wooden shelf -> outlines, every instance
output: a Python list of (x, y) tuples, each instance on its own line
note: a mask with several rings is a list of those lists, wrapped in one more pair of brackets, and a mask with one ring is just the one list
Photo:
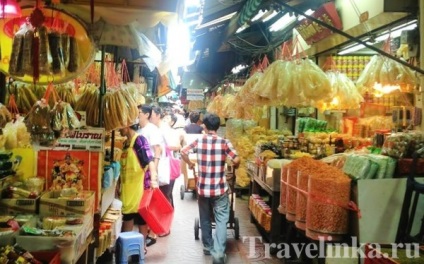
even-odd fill
[(266, 240), (270, 243), (275, 243), (277, 244), (283, 242), (284, 235), (282, 231), (284, 226), (283, 215), (280, 214), (278, 210), (280, 198), (280, 191), (274, 190), (268, 185), (264, 182), (256, 175), (252, 175), (252, 173), (249, 173), (251, 177), (250, 195), (255, 194), (259, 194), (264, 190), (267, 194), (269, 198), (267, 203), (270, 205), (272, 214), (271, 219), (271, 230), (268, 232), (263, 228), (251, 214), (251, 222), (257, 226), (258, 230), (264, 238)]

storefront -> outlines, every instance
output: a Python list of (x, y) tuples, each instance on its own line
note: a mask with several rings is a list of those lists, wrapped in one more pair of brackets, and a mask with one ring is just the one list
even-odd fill
[[(0, 222), (2, 229), (0, 233), (0, 259), (17, 260), (24, 251), (32, 252), (59, 249), (50, 257), (62, 263), (75, 263), (80, 260), (92, 261), (114, 246), (121, 229), (122, 215), (115, 194), (124, 139), (115, 132), (139, 116), (138, 105), (155, 102), (180, 84), (179, 98), (186, 110), (215, 113), (222, 119), (221, 130), (233, 144), (243, 161), (236, 171), (236, 190), (249, 193), (250, 219), (269, 243), (293, 243), (299, 239), (308, 243), (339, 242), (351, 250), (363, 244), (422, 243), (423, 200), (418, 198), (410, 203), (408, 195), (417, 190), (422, 193), (424, 138), (422, 115), (422, 44), (420, 12), (424, 7), (416, 1), (291, 1), (245, 1), (221, 11), (225, 19), (215, 18), (198, 26), (197, 56), (194, 64), (199, 72), (185, 72), (180, 82), (175, 84), (176, 51), (161, 33), (178, 20), (180, 6), (174, 1), (168, 5), (163, 1), (151, 1), (155, 8), (132, 1), (122, 1), (118, 4), (102, 3), (90, 10), (88, 1), (74, 1), (36, 7), (32, 1), (21, 3), (20, 14), (6, 12), (0, 22), (0, 100), (0, 123), (2, 130), (0, 137)], [(407, 208), (411, 203), (416, 210), (412, 217)], [(218, 57), (221, 61), (212, 67)]]

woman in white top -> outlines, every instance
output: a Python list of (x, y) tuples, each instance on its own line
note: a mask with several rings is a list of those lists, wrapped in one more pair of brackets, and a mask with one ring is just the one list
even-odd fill
[[(159, 179), (164, 177), (166, 172), (167, 176), (166, 181), (162, 182), (163, 183), (159, 182), (159, 188), (167, 198), (169, 202), (173, 205), (172, 196), (172, 187), (170, 183), (170, 163), (169, 158), (166, 154), (166, 147), (169, 147), (171, 142), (168, 142), (171, 140), (167, 136), (169, 133), (170, 126), (165, 123), (167, 122), (161, 122), (164, 115), (161, 108), (157, 106), (153, 106), (151, 115), (149, 121), (153, 124), (159, 129), (159, 133), (164, 141), (164, 145), (162, 149), (161, 161), (162, 160), (166, 161), (160, 164), (158, 174)], [(168, 166), (165, 170), (163, 166)]]
[[(153, 154), (155, 167), (158, 173), (158, 179), (159, 187), (162, 191), (163, 185), (169, 185), (169, 177), (170, 173), (169, 160), (166, 163), (165, 141), (163, 136), (159, 128), (150, 121), (153, 115), (153, 111), (151, 106), (147, 105), (138, 105), (139, 113), (139, 120), (140, 128), (138, 131), (138, 133), (144, 136), (147, 140), (149, 144)], [(149, 245), (149, 239), (153, 245), (156, 241), (154, 236), (151, 232), (151, 237), (146, 238), (148, 247)]]

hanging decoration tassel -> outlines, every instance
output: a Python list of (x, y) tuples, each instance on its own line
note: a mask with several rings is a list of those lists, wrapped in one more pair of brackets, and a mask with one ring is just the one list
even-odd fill
[(41, 1), (37, 0), (35, 6), (35, 7), (29, 18), (29, 21), (34, 28), (34, 36), (32, 49), (32, 53), (33, 75), (33, 80), (34, 84), (39, 80), (40, 72), (39, 57), (40, 59), (40, 45), (39, 28), (44, 24), (45, 18), (43, 13), (40, 7), (40, 2)]
[(34, 85), (39, 79), (40, 72), (39, 69), (39, 61), (40, 45), (38, 32), (35, 29), (33, 43), (32, 49), (33, 48), (32, 52), (33, 56), (32, 55), (33, 74), (33, 79)]

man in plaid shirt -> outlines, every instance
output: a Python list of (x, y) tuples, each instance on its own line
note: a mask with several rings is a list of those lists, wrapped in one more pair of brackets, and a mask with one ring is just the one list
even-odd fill
[[(225, 168), (226, 157), (231, 158), (234, 166), (237, 167), (240, 162), (239, 158), (231, 143), (227, 140), (220, 137), (216, 133), (220, 125), (220, 118), (214, 114), (206, 114), (203, 120), (207, 134), (197, 139), (192, 143), (181, 150), (182, 159), (187, 163), (190, 169), (194, 168), (195, 164), (190, 160), (188, 155), (191, 150), (197, 153), (198, 175), (197, 183), (198, 201), (202, 242), (205, 255), (212, 255), (213, 259), (213, 263), (225, 263), (226, 259), (225, 251), (226, 247), (227, 225), (230, 213), (230, 208), (228, 194), (228, 186), (226, 181)], [(216, 229), (214, 238), (212, 238), (212, 225), (211, 220), (213, 211)]]

